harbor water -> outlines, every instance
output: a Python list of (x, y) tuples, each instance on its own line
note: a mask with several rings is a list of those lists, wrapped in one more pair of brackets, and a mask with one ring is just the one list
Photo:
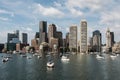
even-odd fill
[[(97, 60), (96, 55), (90, 54), (84, 55), (86, 54), (79, 54), (75, 55), (71, 54), (69, 55), (70, 61), (65, 61), (67, 62), (61, 61), (61, 59), (58, 55), (54, 55), (53, 54), (52, 59), (54, 62), (55, 63), (54, 68), (47, 68), (46, 65), (49, 56), (41, 57), (43, 58), (39, 58), (36, 56), (31, 55), (33, 54), (27, 54), (27, 56), (31, 56), (31, 58), (29, 59), (26, 57), (22, 57), (21, 55), (17, 54), (6, 54), (0, 53), (0, 80), (120, 80), (120, 55), (115, 58), (111, 58), (109, 54), (104, 54), (102, 55), (106, 58), (102, 59), (98, 59)], [(3, 56), (11, 56), (11, 58), (9, 58), (9, 61), (2, 63)]]

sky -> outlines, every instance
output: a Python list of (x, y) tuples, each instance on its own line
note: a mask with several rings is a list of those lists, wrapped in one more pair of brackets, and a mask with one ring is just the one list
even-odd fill
[(116, 42), (120, 41), (120, 36), (119, 38), (120, 32), (120, 4), (120, 0), (1, 0), (0, 3), (0, 43), (4, 43), (7, 42), (7, 33), (11, 33), (16, 30), (20, 30), (20, 34), (24, 32), (28, 33), (29, 43), (34, 37), (35, 33), (39, 31), (39, 21), (47, 21), (47, 23), (48, 25), (53, 23), (57, 26), (57, 30), (60, 31), (62, 31), (64, 35), (69, 31), (69, 27), (73, 25), (76, 25), (78, 28), (78, 39), (79, 41), (80, 25), (80, 21), (84, 19), (87, 21), (88, 25), (88, 37), (91, 37), (93, 31), (98, 30), (102, 33), (102, 42), (105, 43), (105, 34), (108, 27), (110, 30), (110, 31), (114, 32)]

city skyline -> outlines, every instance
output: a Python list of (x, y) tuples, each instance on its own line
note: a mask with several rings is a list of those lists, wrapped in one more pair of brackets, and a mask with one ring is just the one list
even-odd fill
[[(119, 24), (120, 19), (119, 12), (120, 14), (119, 8), (120, 10), (120, 4), (119, 6), (120, 1), (118, 0), (107, 0), (103, 2), (102, 0), (92, 0), (94, 1), (86, 0), (77, 0), (76, 2), (73, 0), (60, 0), (62, 1), (56, 0), (47, 0), (47, 3), (42, 0), (31, 0), (24, 2), (24, 0), (5, 0), (0, 2), (0, 27), (2, 27), (2, 30), (0, 30), (0, 43), (8, 42), (7, 41), (7, 33), (10, 33), (14, 31), (12, 30), (20, 30), (20, 34), (21, 33), (25, 32), (28, 33), (29, 44), (32, 38), (33, 40), (35, 33), (39, 31), (39, 21), (40, 21), (44, 20), (48, 22), (48, 25), (54, 23), (59, 31), (65, 32), (64, 35), (68, 32), (70, 26), (74, 24), (77, 25), (79, 31), (80, 25), (81, 18), (82, 19), (86, 19), (88, 23), (88, 37), (91, 37), (93, 31), (96, 30), (100, 30), (100, 33), (101, 31), (103, 37), (103, 41), (101, 42), (105, 43), (105, 32), (107, 29), (108, 26), (112, 32), (114, 32), (115, 37), (115, 41), (120, 41), (120, 37), (116, 37), (120, 35), (119, 29), (120, 31), (120, 22)], [(78, 35), (80, 34), (78, 30)], [(61, 29), (64, 28), (64, 31)]]

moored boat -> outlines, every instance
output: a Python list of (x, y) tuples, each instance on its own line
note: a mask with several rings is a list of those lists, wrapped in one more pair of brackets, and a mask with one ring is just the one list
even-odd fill
[(67, 56), (63, 55), (61, 58), (62, 61), (69, 61), (70, 60)]
[(8, 58), (4, 58), (3, 57), (2, 62), (6, 62), (10, 59)]
[(104, 59), (104, 57), (100, 55), (97, 54), (96, 57), (98, 59)]
[(48, 63), (47, 61), (47, 67), (52, 68), (54, 67), (54, 62), (49, 61)]

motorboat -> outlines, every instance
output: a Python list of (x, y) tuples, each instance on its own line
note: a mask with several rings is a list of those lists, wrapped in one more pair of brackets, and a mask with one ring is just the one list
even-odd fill
[(111, 58), (116, 58), (118, 56), (116, 55), (110, 55)]
[(2, 62), (6, 62), (10, 59), (8, 58), (4, 58), (3, 57)]
[(16, 54), (16, 51), (13, 51), (13, 54)]
[(25, 55), (20, 55), (23, 57), (28, 57)]
[(39, 54), (38, 53), (34, 53), (33, 56), (38, 56)]
[(41, 58), (40, 54), (39, 56), (38, 54), (38, 59)]
[(27, 56), (27, 59), (32, 59), (32, 57), (31, 56)]
[(54, 67), (54, 62), (49, 61), (48, 63), (47, 61), (47, 67), (52, 68)]
[(69, 61), (70, 59), (66, 56), (63, 55), (61, 58), (62, 61)]
[(116, 56), (119, 56), (119, 54), (116, 54)]
[(81, 55), (84, 55), (86, 53), (81, 53)]
[(104, 57), (100, 55), (97, 54), (96, 57), (98, 59), (104, 59)]

